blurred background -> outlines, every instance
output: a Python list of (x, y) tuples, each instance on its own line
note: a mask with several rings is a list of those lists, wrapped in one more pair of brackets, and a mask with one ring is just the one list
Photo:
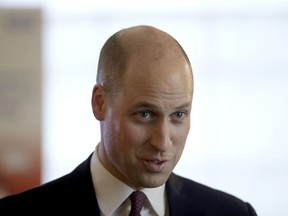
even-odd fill
[[(91, 153), (99, 141), (99, 126), (92, 113), (90, 101), (93, 86), (95, 81), (99, 52), (106, 39), (115, 32), (123, 28), (141, 24), (152, 25), (170, 33), (181, 43), (191, 60), (195, 78), (195, 89), (191, 121), (192, 126), (183, 155), (175, 170), (179, 174), (217, 189), (223, 190), (251, 203), (260, 216), (287, 216), (288, 172), (288, 35), (288, 2), (283, 0), (225, 0), (155, 1), (147, 0), (142, 2), (126, 0), (118, 1), (76, 0), (72, 1), (58, 0), (0, 0), (0, 13), (9, 9), (31, 9), (35, 19), (40, 21), (31, 40), (24, 44), (27, 51), (17, 57), (33, 55), (30, 59), (34, 73), (33, 91), (30, 82), (26, 84), (30, 87), (29, 94), (35, 94), (29, 103), (31, 108), (24, 114), (32, 125), (25, 134), (38, 140), (36, 156), (21, 156), (24, 150), (7, 159), (3, 146), (12, 146), (12, 140), (6, 143), (0, 138), (2, 149), (0, 155), (0, 163), (4, 161), (21, 170), (21, 166), (30, 158), (40, 155), (40, 159), (32, 162), (40, 164), (34, 173), (40, 177), (34, 184), (47, 182), (71, 171)], [(4, 83), (2, 74), (0, 110), (4, 108), (9, 87), (3, 87)], [(1, 117), (2, 138), (14, 128), (7, 129), (7, 119)], [(9, 191), (2, 180), (0, 172), (0, 194)], [(2, 49), (0, 57), (7, 56), (7, 52)], [(33, 174), (25, 173), (26, 177), (32, 178)], [(10, 46), (18, 46), (13, 41)], [(18, 65), (17, 58), (13, 66)], [(38, 111), (32, 109), (36, 106)]]

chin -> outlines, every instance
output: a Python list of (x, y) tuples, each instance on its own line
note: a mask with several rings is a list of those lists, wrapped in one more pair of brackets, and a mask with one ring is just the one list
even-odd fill
[(156, 188), (161, 186), (166, 182), (163, 182), (159, 184), (148, 184), (143, 188)]
[(164, 176), (160, 177), (155, 177), (155, 176), (153, 177), (149, 177), (151, 178), (144, 180), (146, 181), (142, 181), (142, 187), (147, 188), (154, 188), (159, 187), (164, 184), (165, 184), (169, 176), (165, 177), (167, 176), (163, 177)]

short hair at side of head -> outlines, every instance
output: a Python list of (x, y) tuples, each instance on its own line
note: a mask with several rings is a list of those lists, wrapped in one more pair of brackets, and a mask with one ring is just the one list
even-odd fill
[[(141, 29), (155, 30), (160, 32), (171, 40), (178, 48), (187, 62), (190, 68), (193, 82), (193, 77), (191, 64), (189, 59), (186, 53), (183, 48), (177, 40), (173, 37), (167, 33), (154, 27), (145, 25), (140, 25), (120, 30), (113, 34), (104, 44), (101, 50), (98, 65), (97, 78), (97, 82), (103, 85), (104, 89), (108, 94), (112, 94), (117, 92), (121, 87), (121, 82), (126, 70), (129, 61), (129, 57), (133, 54), (133, 51), (139, 52), (140, 51), (135, 49), (135, 43), (131, 42), (131, 35), (128, 33), (136, 29)], [(150, 44), (144, 44), (148, 46), (152, 44)], [(132, 39), (137, 42), (137, 40)]]
[(107, 92), (112, 92), (115, 90), (116, 86), (120, 80), (120, 79), (124, 74), (127, 63), (126, 62), (128, 59), (127, 49), (123, 46), (122, 41), (119, 37), (120, 31), (114, 34), (106, 41), (101, 50), (98, 64), (97, 77), (97, 83), (98, 83), (102, 84)]

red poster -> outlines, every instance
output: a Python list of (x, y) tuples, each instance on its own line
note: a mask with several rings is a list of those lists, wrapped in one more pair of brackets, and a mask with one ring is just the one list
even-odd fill
[(41, 69), (41, 11), (38, 9), (6, 9), (0, 9), (0, 198), (8, 194), (16, 193), (40, 184), (41, 178)]

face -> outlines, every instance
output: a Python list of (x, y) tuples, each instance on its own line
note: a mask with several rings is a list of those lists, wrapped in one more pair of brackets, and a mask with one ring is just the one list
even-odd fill
[(191, 73), (185, 60), (181, 58), (177, 60), (168, 59), (155, 62), (138, 61), (137, 59), (132, 59), (125, 74), (122, 88), (113, 99), (111, 103), (104, 102), (103, 114), (101, 119), (101, 142), (98, 151), (100, 160), (104, 167), (108, 170), (116, 177), (134, 189), (145, 187), (157, 187), (165, 183), (181, 156), (190, 127), (190, 117), (192, 97), (193, 91)]

